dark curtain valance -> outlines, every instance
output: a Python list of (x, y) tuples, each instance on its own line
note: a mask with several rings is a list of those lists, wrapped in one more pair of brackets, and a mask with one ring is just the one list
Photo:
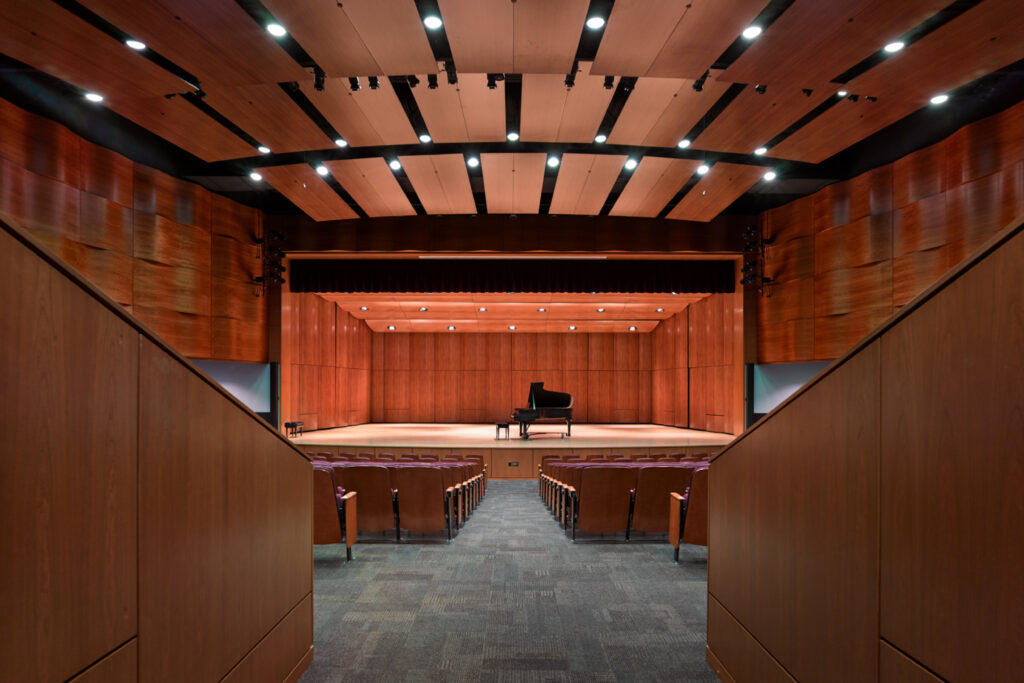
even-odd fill
[(520, 292), (529, 293), (582, 293), (591, 292), (614, 293), (714, 293), (733, 292), (736, 286), (733, 261), (635, 260), (480, 259), (359, 259), (355, 260), (292, 260), (289, 276), (290, 288), (292, 292), (349, 293), (412, 292), (465, 293)]

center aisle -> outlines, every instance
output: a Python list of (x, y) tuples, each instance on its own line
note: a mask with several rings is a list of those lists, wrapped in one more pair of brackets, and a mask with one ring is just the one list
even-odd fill
[(451, 544), (356, 544), (353, 563), (344, 565), (344, 549), (330, 545), (314, 549), (315, 660), (300, 681), (306, 683), (336, 681), (659, 681), (718, 681), (705, 661), (706, 585), (707, 553), (704, 547), (683, 547), (679, 566), (672, 563), (672, 547), (666, 543), (571, 543), (539, 499), (536, 481), (493, 481), (483, 501)]

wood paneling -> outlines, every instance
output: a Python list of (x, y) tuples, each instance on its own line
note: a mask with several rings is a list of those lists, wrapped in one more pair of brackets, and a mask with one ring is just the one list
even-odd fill
[(706, 83), (703, 91), (699, 94), (692, 89), (692, 81), (677, 79), (653, 78), (641, 78), (637, 82), (609, 135), (608, 142), (612, 144), (645, 145), (669, 147), (675, 146), (727, 88), (726, 84), (711, 80)]
[(209, 89), (205, 102), (264, 145), (268, 146), (276, 153), (282, 153), (329, 148), (334, 143), (325, 134), (275, 82)]
[(603, 77), (589, 75), (590, 63), (582, 63), (579, 68), (573, 89), (566, 88), (564, 74), (550, 74), (528, 73), (523, 75), (520, 135), (523, 141), (592, 143), (614, 91), (603, 87)]
[(610, 212), (613, 216), (656, 216), (692, 176), (701, 162), (696, 160), (663, 158), (659, 157), (644, 157), (616, 201)]
[(550, 206), (550, 214), (561, 214), (595, 215), (599, 214), (620, 172), (627, 157), (619, 155), (564, 154), (562, 158)]
[(916, 662), (886, 642), (882, 641), (879, 648), (879, 683), (940, 683), (942, 679), (935, 676)]
[(380, 75), (386, 73), (377, 63), (342, 6), (333, 5), (315, 0), (265, 0), (264, 5), (312, 57), (328, 76), (337, 77)]
[[(709, 592), (796, 680), (874, 680), (878, 665), (878, 596), (879, 486), (877, 457), (866, 444), (878, 444), (881, 426), (878, 408), (880, 349), (876, 342), (804, 392), (802, 396), (714, 460), (710, 482), (710, 533), (715, 550), (709, 565)], [(721, 659), (728, 643), (718, 644), (713, 631), (708, 645)], [(756, 569), (751, 571), (750, 558), (756, 558)], [(784, 486), (785, 495), (774, 494)]]
[(134, 638), (127, 643), (108, 655), (98, 662), (70, 680), (69, 683), (135, 683), (138, 679), (138, 641)]
[[(81, 174), (98, 175), (94, 164), (86, 163), (85, 158), (91, 158), (91, 150), (96, 148), (59, 124), (29, 113), (6, 100), (0, 100), (0, 124), (6, 133), (0, 140), (0, 155), (16, 166), (63, 183), (75, 186), (82, 182)], [(130, 205), (131, 165), (128, 161), (127, 176), (127, 205)], [(79, 157), (80, 153), (83, 167), (79, 169)]]
[(477, 211), (464, 158), (462, 154), (443, 154), (445, 155), (401, 156), (399, 159), (425, 211), (429, 214), (473, 214)]
[(347, 0), (339, 9), (345, 13), (381, 70), (381, 74), (426, 74), (435, 72), (436, 63), (416, 6), (403, 0)]
[[(1016, 494), (1024, 480), (1017, 456), (1024, 437), (1019, 379), (1024, 370), (1018, 350), (1024, 342), (1020, 313), (1024, 304), (1019, 288), (1006, 286), (1024, 259), (1024, 234), (1020, 234), (948, 286), (882, 336), (882, 406), (881, 465), (882, 476), (881, 601), (881, 636), (947, 680), (1013, 678), (1024, 664), (1017, 642), (1020, 626), (1017, 609), (1024, 582), (1016, 568), (1024, 561), (1018, 539), (1024, 532)], [(956, 558), (979, 558), (966, 564)]]
[(297, 680), (289, 677), (298, 662), (302, 661), (304, 657), (312, 655), (313, 647), (313, 598), (311, 594), (304, 597), (222, 680), (226, 683), (240, 683), (259, 680), (288, 682)]
[(488, 213), (535, 213), (539, 210), (546, 160), (546, 155), (542, 153), (524, 153), (502, 154), (487, 153), (480, 155)]
[(514, 4), (498, 0), (438, 0), (445, 29), (461, 82), (463, 72), (484, 74), (489, 73), (514, 73), (513, 41)]
[(378, 157), (372, 158), (332, 161), (325, 163), (332, 175), (367, 214), (372, 217), (383, 216), (400, 216), (415, 215), (415, 212), (384, 158)]
[[(687, 10), (684, 4), (673, 0), (621, 0), (612, 7), (592, 69), (595, 74), (611, 74), (619, 76), (645, 76)], [(689, 77), (697, 78), (699, 73)]]
[(504, 88), (487, 89), (485, 74), (460, 74), (457, 86), (448, 85), (445, 74), (439, 76), (439, 87), (435, 89), (419, 87), (412, 91), (433, 141), (439, 143), (478, 142), (498, 142), (506, 139)]
[[(766, 683), (796, 683), (786, 671), (771, 655), (714, 597), (709, 595), (707, 620), (709, 663), (722, 681), (740, 682), (745, 681), (762, 681)], [(728, 670), (723, 668), (721, 662), (728, 662)]]
[(7, 294), (0, 334), (0, 379), (12, 396), (0, 418), (0, 514), (8, 528), (0, 537), (0, 582), (4, 586), (0, 618), (5, 635), (0, 667), (0, 678), (7, 680), (66, 680), (138, 633), (136, 590), (137, 522), (137, 410), (138, 336), (112, 313), (9, 235), (0, 229), (0, 288)]
[(761, 179), (767, 167), (754, 166), (721, 162), (713, 165), (710, 170), (693, 186), (666, 216), (671, 219), (710, 221), (723, 211)]
[(799, 87), (780, 85), (767, 88), (764, 94), (757, 93), (752, 86), (744, 89), (729, 105), (693, 142), (692, 148), (748, 155), (780, 133), (834, 94), (831, 88), (817, 88), (809, 97)]
[(313, 219), (319, 221), (357, 218), (357, 213), (307, 164), (292, 165), (269, 167), (257, 169), (266, 181)]
[(346, 141), (353, 147), (410, 144), (417, 144), (418, 139), (388, 78), (381, 78), (377, 89), (370, 89), (367, 83), (362, 83), (362, 88), (356, 92), (351, 92), (348, 78), (331, 78), (326, 80), (324, 91), (317, 91), (308, 80), (299, 82), (303, 92)]

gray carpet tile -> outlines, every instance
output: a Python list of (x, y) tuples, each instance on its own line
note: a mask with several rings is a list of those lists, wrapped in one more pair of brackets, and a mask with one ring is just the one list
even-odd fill
[(666, 543), (571, 542), (541, 502), (536, 482), (490, 482), (485, 498), (452, 543), (356, 544), (353, 562), (345, 564), (342, 546), (316, 547), (314, 554), (314, 660), (301, 683), (420, 681), (484, 682), (587, 681), (718, 681), (705, 661), (707, 551), (704, 547), (683, 546), (679, 566), (672, 562), (672, 547)]

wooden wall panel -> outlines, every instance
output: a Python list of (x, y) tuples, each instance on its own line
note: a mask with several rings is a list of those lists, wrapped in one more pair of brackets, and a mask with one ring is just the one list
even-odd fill
[(133, 639), (75, 677), (70, 679), (69, 683), (136, 683), (138, 679), (138, 644), (137, 639)]
[(225, 683), (245, 683), (251, 681), (266, 681), (276, 683), (280, 681), (292, 682), (298, 678), (293, 675), (298, 667), (298, 674), (312, 661), (313, 651), (313, 598), (311, 594), (306, 596), (255, 647), (221, 680)]
[(879, 652), (879, 683), (941, 683), (942, 680), (886, 642), (881, 641)]

